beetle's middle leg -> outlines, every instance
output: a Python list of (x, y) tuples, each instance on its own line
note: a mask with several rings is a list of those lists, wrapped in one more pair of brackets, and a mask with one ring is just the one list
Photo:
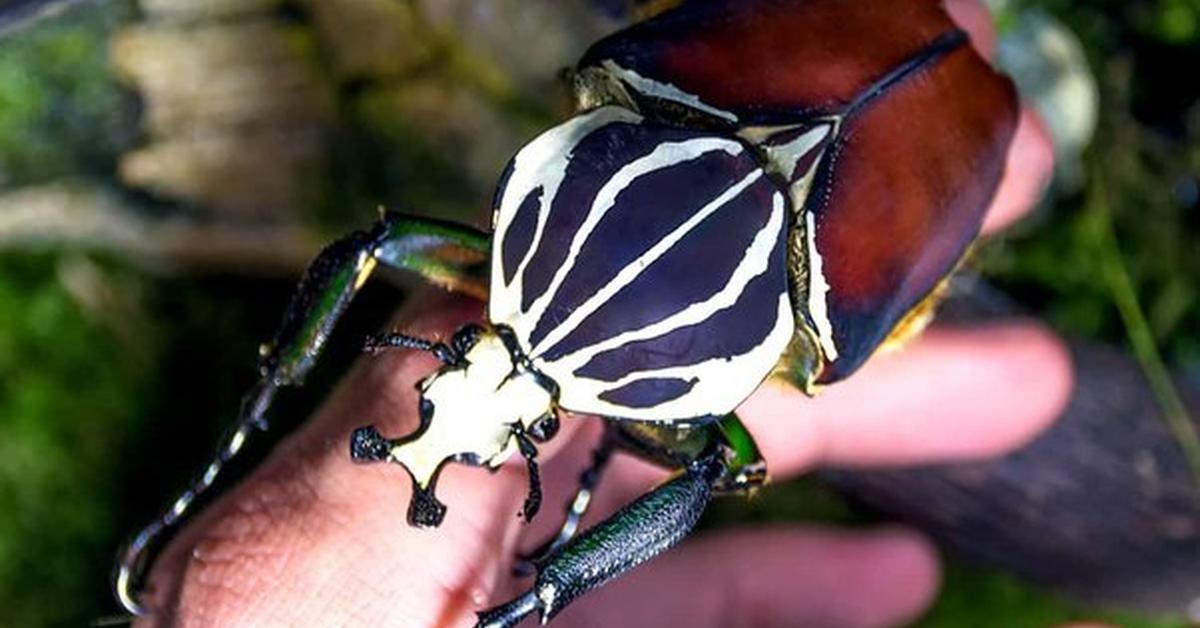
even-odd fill
[(623, 508), (608, 519), (571, 540), (553, 552), (539, 565), (534, 585), (529, 591), (508, 603), (480, 613), (477, 628), (508, 628), (516, 625), (525, 617), (537, 611), (543, 624), (581, 595), (608, 582), (675, 545), (688, 535), (699, 519), (721, 478), (728, 473), (728, 467), (720, 454), (715, 451), (691, 462), (681, 474)]
[(650, 424), (634, 430), (631, 425), (609, 426), (595, 457), (602, 467), (617, 449), (655, 463), (682, 468), (683, 472), (578, 536), (561, 534), (552, 540), (547, 553), (535, 561), (536, 577), (532, 590), (506, 604), (480, 613), (477, 628), (505, 628), (515, 625), (536, 610), (544, 623), (577, 597), (604, 584), (677, 544), (689, 534), (714, 494), (750, 493), (766, 481), (766, 467), (753, 437), (734, 413), (718, 420), (684, 429), (660, 429)]
[(388, 213), (369, 231), (355, 232), (325, 247), (309, 266), (285, 312), (284, 318), (272, 341), (259, 349), (259, 380), (244, 397), (236, 424), (225, 436), (216, 455), (208, 465), (160, 516), (136, 534), (123, 552), (114, 581), (114, 591), (125, 609), (138, 616), (145, 612), (137, 600), (143, 574), (167, 533), (177, 527), (190, 511), (194, 502), (214, 485), (225, 465), (241, 451), (254, 432), (267, 429), (267, 413), (279, 388), (300, 385), (316, 363), (330, 334), (353, 298), (380, 265), (412, 271), (434, 283), (477, 296), (485, 295), (489, 237), (469, 228), (438, 221)]

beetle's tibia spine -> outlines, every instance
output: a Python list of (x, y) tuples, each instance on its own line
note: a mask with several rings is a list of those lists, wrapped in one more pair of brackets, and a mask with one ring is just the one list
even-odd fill
[(440, 526), (444, 519), (447, 508), (443, 503), (438, 500), (434, 494), (432, 485), (427, 488), (419, 486), (414, 480), (413, 487), (413, 493), (407, 513), (407, 520), (410, 526), (421, 528), (432, 528)]

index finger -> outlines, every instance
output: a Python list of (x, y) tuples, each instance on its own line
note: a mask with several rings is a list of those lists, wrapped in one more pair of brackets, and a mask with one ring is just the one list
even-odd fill
[(819, 464), (845, 466), (884, 466), (982, 458), (1001, 454), (1025, 443), (1057, 418), (1069, 396), (1072, 380), (1069, 356), (1061, 342), (1048, 331), (1031, 322), (1012, 322), (975, 329), (934, 329), (902, 351), (873, 358), (858, 374), (811, 399), (784, 383), (768, 382), (738, 409), (755, 436), (774, 476), (793, 474)]

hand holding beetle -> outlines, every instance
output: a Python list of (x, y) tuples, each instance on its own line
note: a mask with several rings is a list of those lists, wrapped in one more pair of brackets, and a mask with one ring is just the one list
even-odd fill
[[(435, 534), (410, 528), (402, 521), (410, 487), (390, 469), (352, 467), (345, 453), (345, 435), (354, 427), (371, 422), (396, 435), (411, 432), (416, 424), (416, 394), (410, 385), (435, 367), (427, 356), (401, 352), (361, 364), (317, 417), (281, 446), (243, 485), (209, 509), (171, 546), (155, 568), (147, 601), (161, 623), (277, 625), (468, 625), (477, 609), (511, 597), (512, 556), (551, 535), (554, 516), (525, 527), (516, 517), (527, 487), (522, 468), (507, 466), (490, 478), (483, 470), (450, 464), (440, 487), (454, 513)], [(775, 385), (765, 385), (739, 409), (779, 479), (818, 464), (865, 465), (896, 464), (994, 455), (1023, 443), (1058, 413), (1070, 381), (1066, 357), (1055, 340), (1027, 323), (973, 331), (933, 331), (901, 353), (875, 358), (861, 373), (812, 400)], [(914, 534), (896, 530), (863, 534), (779, 529), (723, 532), (690, 543), (581, 601), (558, 620), (561, 624), (642, 622), (646, 625), (884, 625), (902, 621), (922, 609), (936, 585), (936, 566), (928, 546)], [(1049, 169), (1049, 149), (1033, 118), (1025, 115), (1010, 153), (1009, 170), (987, 222), (992, 228), (1012, 220), (1035, 196)], [(596, 438), (588, 422), (568, 421), (563, 434), (541, 452), (549, 504), (563, 503)], [(662, 475), (644, 464), (618, 456), (596, 498), (601, 516), (642, 493)], [(440, 296), (426, 301), (403, 329), (423, 337), (446, 337), (456, 325), (479, 316), (479, 304)], [(978, 7), (959, 1), (954, 14), (969, 28), (978, 21)]]

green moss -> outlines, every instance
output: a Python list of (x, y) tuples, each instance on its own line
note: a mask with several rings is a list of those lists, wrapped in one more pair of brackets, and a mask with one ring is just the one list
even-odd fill
[(138, 409), (146, 397), (147, 359), (146, 345), (129, 346), (94, 316), (85, 311), (57, 279), (60, 262), (53, 254), (19, 258), (0, 257), (0, 511), (7, 514), (0, 518), (0, 605), (9, 626), (35, 626), (86, 622), (96, 617), (96, 578), (106, 573), (112, 550), (107, 544), (119, 534), (116, 518), (120, 443), (138, 426), (129, 419), (141, 415)]
[(107, 174), (113, 172), (113, 156), (134, 134), (136, 115), (129, 96), (116, 83), (107, 63), (107, 36), (118, 19), (121, 5), (117, 3), (89, 3), (72, 11), (67, 18), (48, 21), (0, 40), (0, 148), (0, 185), (10, 186), (82, 173)]
[[(1200, 219), (1200, 163), (1194, 147), (1200, 146), (1200, 83), (1180, 79), (1176, 69), (1200, 62), (1200, 39), (1191, 37), (1183, 41), (1147, 26), (1149, 5), (1131, 2), (1115, 8), (1100, 0), (1020, 2), (1052, 10), (1081, 36), (1100, 86), (1102, 107), (1099, 130), (1090, 150), (1090, 163), (1103, 165), (1095, 174), (1103, 177), (1117, 242), (1154, 336), (1171, 363), (1186, 368), (1200, 364), (1200, 292)], [(1096, 217), (1087, 213), (1083, 194), (1054, 198), (1034, 220), (1000, 242), (986, 248), (982, 257), (983, 272), (1063, 331), (1076, 336), (1125, 343), (1126, 337), (1099, 259), (1104, 243), (1096, 239)], [(1192, 20), (1200, 14), (1200, 4), (1191, 0), (1163, 0), (1153, 15), (1188, 14)]]

